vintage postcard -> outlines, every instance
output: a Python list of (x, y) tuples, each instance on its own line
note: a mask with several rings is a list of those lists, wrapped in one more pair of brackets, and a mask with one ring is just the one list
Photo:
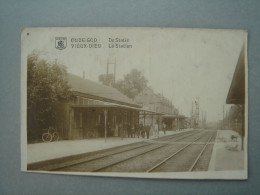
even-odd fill
[(247, 179), (248, 175), (247, 151), (248, 141), (248, 106), (247, 90), (248, 86), (247, 61), (247, 31), (243, 30), (153, 28), (121, 28), (68, 27), (64, 28), (23, 28), (21, 36), (21, 171), (45, 173), (104, 176), (158, 178), (203, 179)]

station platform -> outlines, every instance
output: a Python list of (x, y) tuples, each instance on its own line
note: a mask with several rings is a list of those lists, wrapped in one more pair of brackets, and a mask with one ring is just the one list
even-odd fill
[[(131, 138), (111, 137), (106, 138), (108, 139), (102, 138), (97, 138), (78, 140), (63, 140), (54, 142), (27, 144), (27, 164), (39, 162), (68, 156), (79, 154), (87, 153), (110, 148), (118, 146), (123, 145), (139, 142), (148, 140), (145, 138)], [(179, 133), (187, 131), (191, 131), (193, 129), (187, 129), (183, 130), (172, 131), (166, 131), (165, 135), (163, 131), (159, 131), (159, 137), (161, 137)], [(153, 135), (148, 139), (153, 139), (157, 138), (157, 136)]]
[[(241, 136), (236, 132), (232, 130), (218, 130), (217, 135), (212, 153), (212, 155), (209, 166), (209, 171), (231, 171), (244, 170), (246, 165), (246, 149), (242, 150), (241, 149)], [(237, 139), (231, 139), (232, 135), (237, 137)]]

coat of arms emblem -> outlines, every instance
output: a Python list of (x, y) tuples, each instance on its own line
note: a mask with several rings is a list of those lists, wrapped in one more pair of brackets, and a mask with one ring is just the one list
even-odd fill
[(65, 37), (55, 37), (55, 48), (61, 50), (66, 48), (67, 46), (67, 38)]

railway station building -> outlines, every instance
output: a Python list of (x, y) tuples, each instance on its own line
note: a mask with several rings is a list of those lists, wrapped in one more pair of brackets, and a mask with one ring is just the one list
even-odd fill
[(126, 137), (127, 135), (127, 126), (130, 125), (132, 129), (136, 123), (141, 123), (145, 124), (145, 119), (151, 117), (155, 120), (161, 113), (151, 111), (143, 108), (143, 107), (127, 97), (116, 89), (112, 87), (104, 85), (70, 74), (68, 74), (68, 83), (71, 88), (73, 96), (71, 101), (62, 106), (63, 112), (63, 123), (59, 124), (60, 134), (62, 138), (71, 140), (80, 139), (117, 136)]

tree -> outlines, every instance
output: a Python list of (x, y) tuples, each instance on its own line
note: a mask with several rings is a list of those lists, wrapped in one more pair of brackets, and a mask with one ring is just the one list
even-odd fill
[(57, 119), (57, 109), (55, 109), (59, 103), (67, 101), (71, 96), (70, 89), (68, 85), (67, 78), (67, 72), (65, 66), (58, 64), (57, 60), (50, 62), (40, 58), (38, 53), (34, 52), (28, 55), (27, 62), (27, 116), (28, 138), (31, 139), (36, 136), (42, 134), (36, 131), (46, 128), (50, 126), (54, 126)]
[(114, 84), (114, 87), (127, 96), (132, 99), (147, 87), (147, 79), (143, 76), (141, 72), (136, 69), (133, 69), (129, 74), (125, 75), (123, 81), (122, 79), (118, 81)]

